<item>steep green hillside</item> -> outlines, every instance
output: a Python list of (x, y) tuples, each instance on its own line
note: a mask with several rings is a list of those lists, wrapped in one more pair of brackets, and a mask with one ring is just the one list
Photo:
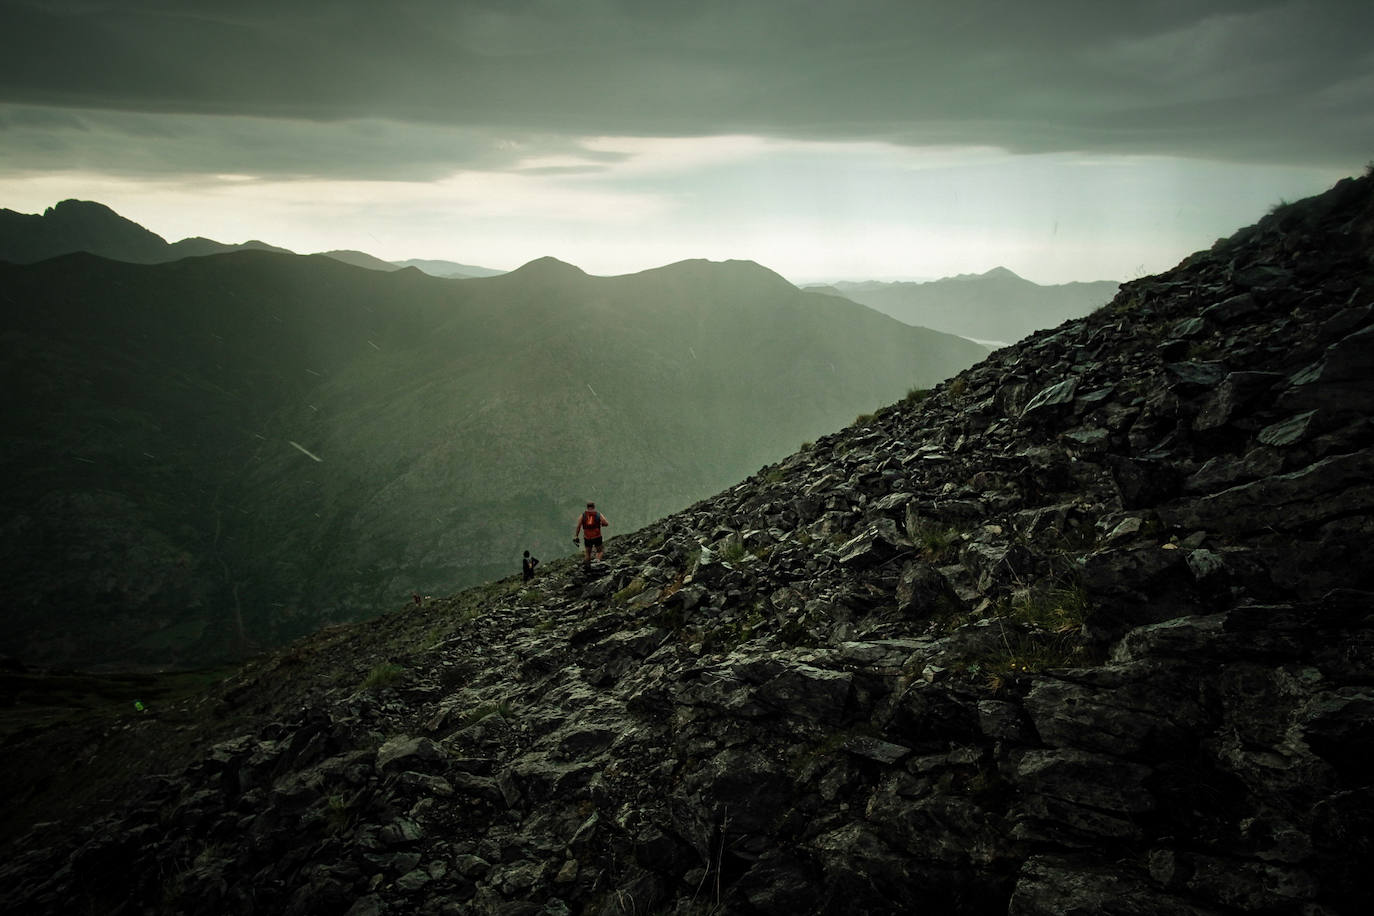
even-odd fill
[(250, 251), (152, 266), (113, 263), (83, 254), (1, 271), (5, 416), (1, 598), (14, 624), (0, 649), (33, 660), (187, 662), (275, 643), (336, 620), (370, 616), (418, 592), (448, 589), (508, 573), (524, 548), (546, 558), (568, 551), (577, 508), (595, 497), (620, 533), (688, 504), (916, 386), (929, 386), (985, 352), (961, 340), (914, 329), (859, 306), (803, 292), (756, 264), (688, 262), (626, 277), (596, 278), (549, 258), (497, 278), (442, 282), (411, 268), (383, 274), (329, 260)]

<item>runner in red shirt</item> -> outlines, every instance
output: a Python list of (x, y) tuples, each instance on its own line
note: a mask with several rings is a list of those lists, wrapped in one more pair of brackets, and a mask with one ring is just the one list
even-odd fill
[(591, 561), (593, 549), (595, 549), (598, 562), (604, 559), (603, 539), (601, 531), (602, 527), (608, 527), (609, 523), (604, 516), (596, 510), (594, 502), (589, 501), (584, 512), (581, 513), (574, 535), (574, 544), (578, 544), (578, 535), (581, 534), (584, 548), (584, 566), (589, 566)]

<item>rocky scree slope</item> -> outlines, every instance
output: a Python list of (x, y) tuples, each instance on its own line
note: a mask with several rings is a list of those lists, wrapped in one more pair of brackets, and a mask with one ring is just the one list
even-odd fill
[[(10, 911), (237, 913), (891, 913), (1305, 914), (1363, 913), (1374, 834), (1374, 642), (1371, 567), (1374, 365), (1374, 190), (1365, 178), (1280, 210), (1163, 275), (1132, 282), (1103, 310), (1007, 348), (924, 396), (915, 395), (683, 512), (609, 543), (608, 561), (587, 573), (563, 559), (528, 588), (512, 580), (311, 639), (244, 669), (198, 708), (168, 711), (168, 721), (228, 736), (179, 769), (131, 783), (124, 804), (70, 832), (34, 831), (1, 871)], [(137, 720), (88, 748), (92, 760), (167, 725)]]

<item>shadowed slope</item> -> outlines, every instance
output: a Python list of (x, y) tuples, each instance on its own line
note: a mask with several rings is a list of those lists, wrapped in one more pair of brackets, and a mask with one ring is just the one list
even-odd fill
[(697, 264), (617, 278), (596, 278), (549, 258), (493, 279), (441, 282), (410, 268), (388, 273), (358, 270), (328, 258), (245, 252), (144, 268), (80, 255), (4, 270), (6, 406), (4, 596), (16, 619), (4, 646), (26, 658), (172, 661), (278, 642), (328, 622), (372, 614), (406, 596), (483, 580), (509, 569), (524, 548), (550, 557), (564, 550), (580, 502), (594, 496), (622, 532), (692, 501), (916, 385), (931, 385), (985, 352), (963, 341), (912, 329), (863, 308), (805, 294), (758, 266)]

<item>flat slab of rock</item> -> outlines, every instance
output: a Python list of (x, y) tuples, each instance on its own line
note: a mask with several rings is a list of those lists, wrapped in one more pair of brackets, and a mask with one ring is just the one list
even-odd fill
[(899, 762), (911, 754), (911, 749), (897, 744), (866, 736), (856, 736), (845, 741), (842, 748), (849, 753), (883, 764), (891, 765)]
[(382, 772), (402, 766), (413, 767), (419, 762), (443, 760), (447, 756), (445, 751), (431, 739), (423, 737), (399, 736), (384, 743), (377, 753), (376, 766), (377, 770)]

